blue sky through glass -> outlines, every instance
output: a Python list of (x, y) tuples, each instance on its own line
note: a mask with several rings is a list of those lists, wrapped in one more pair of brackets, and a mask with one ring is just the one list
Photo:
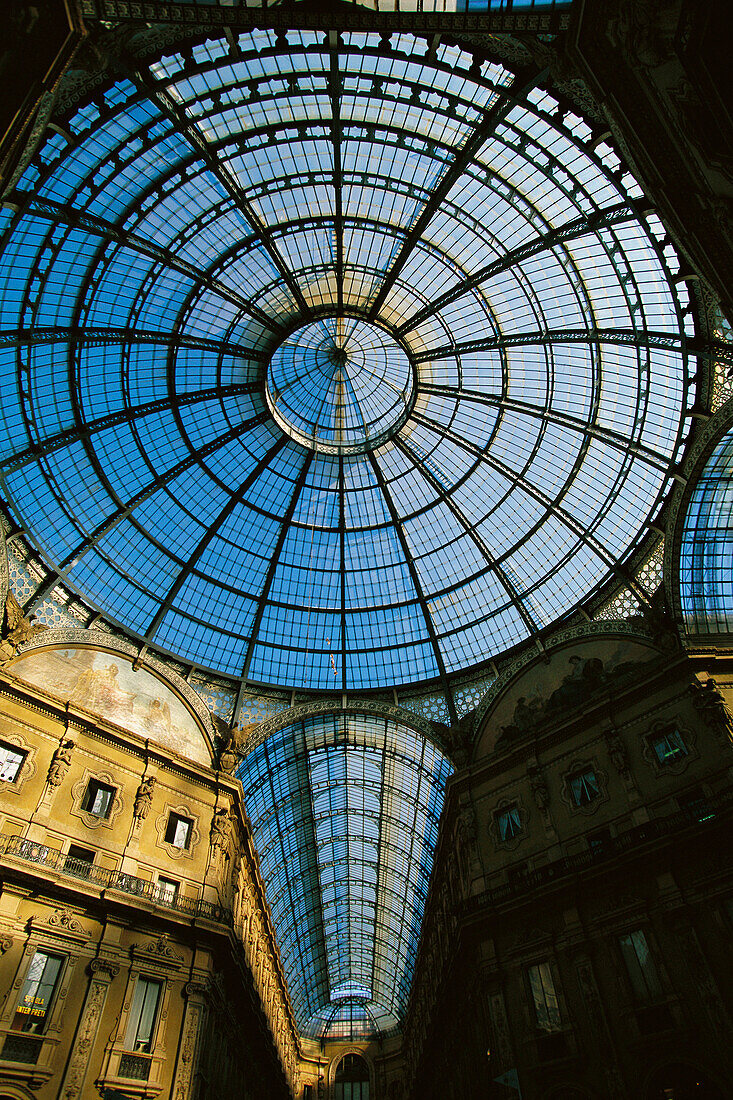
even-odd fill
[(303, 1034), (315, 1037), (348, 1038), (391, 1033), (399, 1027), (407, 1003), (447, 778), (453, 769), (445, 756), (416, 732), (385, 719), (363, 715), (330, 715), (308, 719), (275, 733), (250, 753), (238, 770), (276, 928), (294, 1010)]

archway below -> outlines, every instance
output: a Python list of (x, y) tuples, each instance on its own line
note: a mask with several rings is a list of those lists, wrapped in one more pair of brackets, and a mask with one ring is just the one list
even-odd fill
[(707, 1075), (693, 1066), (682, 1063), (670, 1063), (653, 1072), (646, 1090), (646, 1100), (725, 1100), (723, 1094)]
[(370, 1092), (370, 1077), (368, 1065), (360, 1055), (350, 1052), (341, 1059), (335, 1073), (333, 1094), (334, 1100), (369, 1100)]

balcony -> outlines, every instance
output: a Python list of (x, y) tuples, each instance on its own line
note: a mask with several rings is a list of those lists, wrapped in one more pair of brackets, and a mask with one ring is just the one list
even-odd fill
[(156, 905), (194, 917), (202, 917), (215, 922), (232, 926), (232, 912), (228, 908), (200, 899), (171, 894), (165, 886), (117, 870), (100, 867), (85, 860), (71, 857), (43, 843), (18, 836), (14, 837), (0, 836), (0, 856), (6, 856), (49, 869), (71, 878), (83, 881), (102, 890), (112, 889), (150, 902)]
[(529, 891), (537, 889), (640, 848), (645, 844), (696, 829), (702, 830), (720, 823), (733, 807), (733, 796), (729, 791), (695, 802), (676, 812), (631, 828), (614, 837), (605, 837), (602, 844), (576, 854), (565, 856), (539, 867), (529, 870), (517, 870), (511, 880), (467, 899), (461, 904), (460, 915), (467, 916), (491, 906), (516, 899)]

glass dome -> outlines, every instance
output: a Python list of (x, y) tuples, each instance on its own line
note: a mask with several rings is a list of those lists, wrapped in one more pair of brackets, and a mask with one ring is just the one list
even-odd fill
[(57, 121), (0, 219), (3, 391), (0, 457), (8, 506), (56, 575), (87, 602), (149, 644), (205, 669), (288, 688), (353, 690), (447, 678), (539, 633), (608, 581), (635, 547), (669, 485), (685, 440), (685, 411), (692, 405), (683, 317), (658, 226), (635, 182), (585, 122), (527, 79), (454, 46), (404, 35), (258, 31), (184, 47), (121, 78)]

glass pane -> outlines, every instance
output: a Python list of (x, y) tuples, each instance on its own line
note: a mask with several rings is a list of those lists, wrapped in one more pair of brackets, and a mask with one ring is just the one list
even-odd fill
[(0, 779), (12, 782), (16, 779), (25, 755), (7, 746), (0, 746)]
[[(427, 52), (421, 36), (396, 35), (388, 58), (378, 33), (344, 32), (332, 52), (318, 33), (238, 32), (236, 59), (219, 39), (139, 65), (131, 80), (115, 76), (102, 101), (77, 105), (57, 133), (48, 130), (20, 187), (27, 198), (0, 240), (3, 331), (21, 332), (19, 348), (0, 348), (3, 394), (0, 449), (8, 466), (3, 496), (50, 566), (113, 620), (190, 664), (287, 688), (357, 690), (424, 681), (477, 664), (541, 631), (599, 588), (640, 539), (685, 448), (695, 396), (683, 298), (660, 248), (654, 215), (636, 213), (641, 190), (610, 147), (592, 144), (593, 128), (495, 60), (476, 65), (473, 51), (443, 41)], [(689, 518), (696, 612), (724, 622), (731, 606), (729, 484), (720, 503), (697, 497)], [(720, 540), (702, 539), (694, 514), (711, 509)], [(125, 703), (111, 672), (99, 689), (98, 703)], [(246, 209), (210, 167), (247, 189)], [(336, 119), (329, 90), (335, 65), (342, 94)], [(563, 685), (566, 701), (583, 695), (582, 675)], [(180, 114), (163, 112), (157, 94), (162, 87)], [(78, 343), (75, 318), (89, 335)]]
[(142, 977), (138, 977), (135, 987), (131, 1012), (126, 1035), (126, 1047), (130, 1050), (142, 1052), (150, 1052), (155, 1019), (162, 983), (157, 981)]
[(18, 1003), (17, 1014), (27, 1018), (22, 1021), (21, 1028), (25, 1031), (41, 1031), (51, 1003), (55, 986), (63, 963), (63, 957), (55, 956), (38, 950), (31, 961)]
[(554, 1031), (562, 1029), (558, 1000), (551, 974), (549, 964), (544, 963), (529, 969), (529, 980), (534, 1005), (537, 1027), (547, 1031)]
[(662, 992), (655, 964), (650, 954), (647, 942), (643, 932), (635, 931), (621, 938), (620, 942), (622, 953), (635, 996), (640, 1002), (649, 1002), (661, 998)]

